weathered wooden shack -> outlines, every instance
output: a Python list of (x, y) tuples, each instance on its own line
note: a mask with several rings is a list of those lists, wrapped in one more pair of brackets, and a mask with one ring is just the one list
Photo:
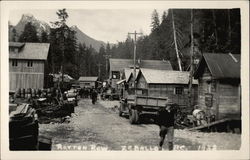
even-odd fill
[(240, 55), (232, 54), (204, 53), (202, 58), (194, 75), (194, 76), (199, 82), (199, 91), (198, 96), (199, 94), (199, 99), (198, 103), (200, 108), (205, 111), (210, 115), (215, 115), (216, 119), (229, 118), (240, 118), (241, 112), (241, 96), (240, 73), (240, 63), (241, 65)]
[(44, 76), (45, 66), (49, 50), (49, 48), (50, 44), (46, 43), (25, 43), (13, 42), (9, 42), (9, 76), (10, 80), (9, 82), (10, 90), (14, 91), (20, 88), (31, 88), (36, 89), (40, 88), (40, 89), (44, 87)]
[(79, 84), (81, 88), (85, 88), (83, 87), (88, 88), (96, 88), (97, 87), (97, 83), (98, 77), (89, 77), (91, 76), (87, 77), (81, 76), (83, 77), (80, 77), (78, 81), (79, 81)]
[[(117, 82), (120, 81), (125, 68), (129, 68), (132, 69), (134, 65), (134, 63), (133, 59), (118, 59), (110, 58), (109, 60), (110, 64), (109, 77), (111, 85), (111, 87), (117, 89)], [(150, 69), (167, 70), (172, 70), (172, 67), (170, 62), (169, 61), (161, 60), (139, 60), (137, 61), (136, 62), (136, 68), (146, 68)]]
[[(188, 94), (189, 76), (189, 72), (181, 71), (180, 71), (158, 70), (141, 68), (136, 78), (136, 94), (139, 95), (158, 97), (168, 97), (171, 102), (176, 103), (181, 106), (187, 106), (188, 104)], [(196, 105), (198, 100), (197, 101), (198, 90), (197, 92), (198, 87), (198, 83), (197, 80), (193, 80), (192, 101), (192, 105)], [(133, 77), (128, 80), (128, 84), (131, 84), (130, 81), (133, 81)], [(134, 86), (129, 85), (129, 89), (130, 88)]]

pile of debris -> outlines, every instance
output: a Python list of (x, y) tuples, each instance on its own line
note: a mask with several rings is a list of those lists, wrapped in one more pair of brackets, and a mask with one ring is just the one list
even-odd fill
[(39, 123), (62, 122), (63, 122), (64, 118), (68, 116), (71, 116), (71, 113), (74, 113), (74, 107), (77, 106), (77, 94), (75, 93), (73, 94), (69, 91), (63, 94), (61, 93), (60, 89), (56, 88), (49, 88), (47, 89), (21, 89), (17, 90), (14, 94), (12, 94), (11, 102), (19, 104), (24, 103), (28, 103), (32, 105), (34, 109), (35, 108), (38, 115), (38, 119)]
[(22, 104), (18, 106), (17, 106), (16, 110), (11, 112), (10, 114), (9, 127), (9, 138), (10, 150), (51, 150), (51, 139), (43, 137), (39, 137), (39, 132), (38, 117), (35, 109), (30, 106), (32, 105), (26, 104)]
[(56, 98), (53, 98), (52, 102), (45, 98), (40, 98), (38, 99), (34, 99), (32, 102), (32, 104), (36, 110), (39, 118), (39, 123), (43, 123), (58, 122), (63, 122), (63, 118), (69, 116), (71, 116), (71, 113), (74, 113), (74, 109), (75, 105), (73, 103), (69, 103), (65, 101), (61, 101)]

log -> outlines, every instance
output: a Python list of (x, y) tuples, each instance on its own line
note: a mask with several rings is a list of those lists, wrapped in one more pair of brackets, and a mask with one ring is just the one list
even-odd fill
[(241, 119), (237, 119), (225, 118), (226, 119), (222, 119), (214, 122), (209, 123), (209, 124), (196, 127), (194, 127), (186, 130), (192, 131), (195, 130), (200, 130), (214, 126), (222, 123), (225, 123), (232, 120), (239, 120)]

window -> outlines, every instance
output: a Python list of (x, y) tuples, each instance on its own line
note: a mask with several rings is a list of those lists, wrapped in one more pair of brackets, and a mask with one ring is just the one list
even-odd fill
[(28, 61), (27, 64), (28, 67), (33, 67), (33, 61)]
[(118, 71), (112, 71), (112, 79), (120, 79), (120, 72)]
[(183, 95), (183, 87), (176, 87), (175, 90), (175, 94), (181, 95), (182, 93)]
[(18, 65), (17, 60), (12, 60), (12, 66), (16, 67)]

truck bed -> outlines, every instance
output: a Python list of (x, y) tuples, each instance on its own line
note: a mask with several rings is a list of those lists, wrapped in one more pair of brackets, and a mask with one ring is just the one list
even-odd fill
[(132, 104), (137, 105), (135, 106), (156, 107), (164, 107), (166, 105), (168, 98), (166, 97), (156, 97), (142, 96), (134, 95), (130, 95), (129, 97), (128, 95), (128, 99), (127, 97), (129, 103)]

